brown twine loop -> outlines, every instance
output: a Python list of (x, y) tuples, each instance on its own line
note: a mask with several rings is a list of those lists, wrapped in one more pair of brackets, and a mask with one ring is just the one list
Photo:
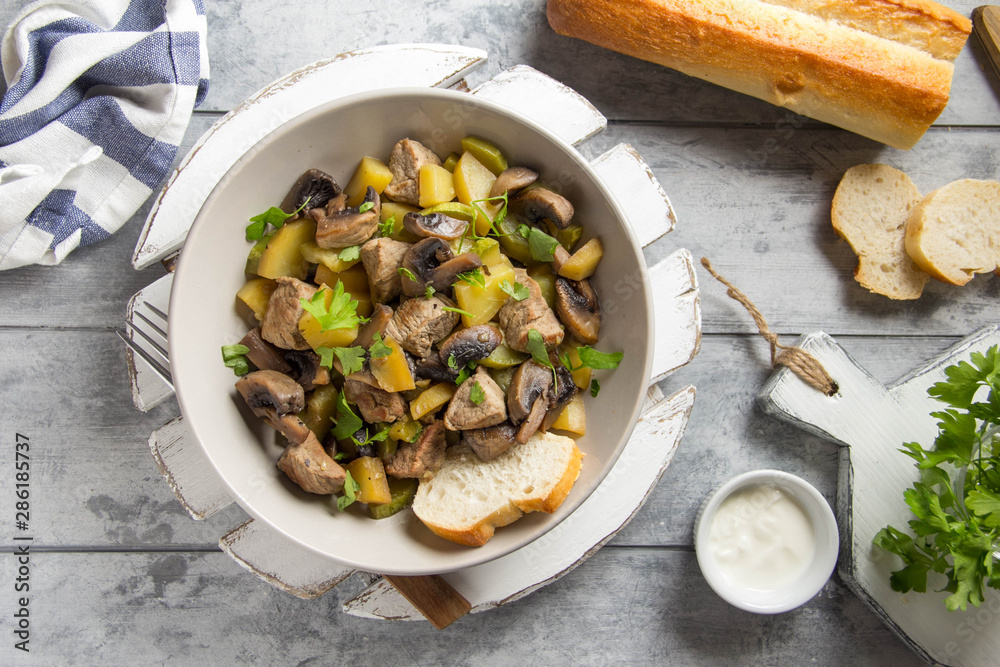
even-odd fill
[[(828, 396), (832, 396), (838, 392), (838, 385), (829, 375), (822, 365), (811, 354), (799, 347), (782, 345), (778, 341), (778, 336), (770, 330), (763, 316), (750, 299), (737, 288), (716, 272), (707, 258), (701, 257), (701, 263), (713, 277), (726, 286), (728, 296), (741, 303), (753, 318), (761, 335), (769, 342), (772, 368), (777, 364), (784, 365), (810, 385)], [(776, 354), (779, 347), (783, 352)]]

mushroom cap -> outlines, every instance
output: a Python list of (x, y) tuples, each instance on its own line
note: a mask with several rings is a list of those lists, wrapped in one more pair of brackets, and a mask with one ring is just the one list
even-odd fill
[(311, 209), (316, 208), (324, 208), (331, 199), (341, 194), (342, 190), (333, 177), (318, 169), (313, 168), (306, 171), (297, 180), (286, 195), (280, 207), (286, 214), (292, 214), (305, 204)]
[(271, 409), (279, 416), (293, 412), (297, 413), (305, 407), (304, 389), (300, 385), (287, 375), (276, 371), (268, 370), (263, 370), (249, 373), (236, 382), (236, 387), (256, 416), (263, 418), (267, 416), (266, 409)]
[(489, 193), (488, 197), (497, 197), (509, 192), (519, 190), (535, 182), (539, 176), (538, 172), (522, 166), (514, 166), (505, 170), (498, 175)]
[(521, 364), (517, 369), (511, 379), (507, 394), (507, 403), (509, 416), (513, 424), (517, 425), (522, 423), (530, 414), (537, 399), (544, 398), (546, 406), (548, 402), (547, 394), (552, 384), (552, 374), (549, 369), (532, 360), (528, 360)]
[(462, 431), (462, 442), (468, 446), (484, 461), (490, 460), (501, 454), (515, 444), (518, 428), (509, 421), (505, 421), (497, 425), (479, 429)]
[(439, 344), (439, 355), (442, 362), (447, 366), (449, 358), (455, 358), (453, 364), (457, 370), (463, 368), (471, 361), (476, 361), (488, 357), (501, 343), (503, 339), (502, 334), (498, 328), (488, 324), (481, 324), (458, 331), (452, 334)]
[(538, 187), (523, 191), (510, 201), (510, 210), (532, 222), (538, 222), (544, 219), (550, 219), (560, 230), (568, 227), (574, 214), (574, 208), (571, 202), (564, 197), (546, 188)]
[(597, 293), (588, 279), (580, 281), (573, 281), (559, 276), (556, 280), (556, 311), (561, 321), (572, 335), (585, 344), (592, 345), (598, 342), (601, 322), (601, 309)]
[(435, 237), (446, 240), (452, 240), (461, 237), (469, 226), (468, 222), (440, 213), (432, 213), (425, 215), (415, 212), (408, 212), (403, 219), (404, 228), (420, 238)]
[(403, 256), (402, 267), (407, 272), (402, 277), (402, 290), (405, 295), (411, 297), (423, 294), (427, 283), (425, 275), (438, 266), (454, 257), (452, 250), (441, 238), (429, 237), (412, 245)]

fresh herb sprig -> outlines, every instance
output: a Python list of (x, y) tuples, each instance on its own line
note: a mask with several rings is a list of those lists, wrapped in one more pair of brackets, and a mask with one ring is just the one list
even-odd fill
[(308, 204), (311, 198), (306, 199), (300, 207), (290, 214), (277, 207), (272, 206), (264, 212), (248, 219), (251, 224), (246, 227), (245, 234), (246, 240), (251, 241), (259, 240), (263, 237), (266, 230), (269, 225), (277, 229), (281, 227), (287, 219), (295, 216), (303, 210)]
[(995, 568), (995, 553), (1000, 535), (1000, 443), (997, 438), (1000, 427), (1000, 354), (996, 345), (983, 353), (973, 352), (969, 361), (945, 368), (947, 380), (934, 384), (928, 391), (929, 395), (950, 407), (930, 414), (938, 420), (939, 431), (931, 449), (925, 449), (917, 442), (906, 443), (900, 451), (913, 459), (921, 473), (921, 480), (904, 492), (904, 498), (915, 518), (907, 522), (916, 537), (891, 526), (882, 529), (874, 538), (874, 544), (901, 557), (905, 567), (892, 573), (889, 584), (898, 592), (926, 592), (928, 574), (933, 571), (945, 576), (946, 584), (942, 590), (951, 593), (944, 601), (948, 610), (966, 609), (969, 603), (978, 608), (984, 600), (984, 585), (1000, 590), (1000, 568)]
[(329, 307), (325, 302), (325, 293), (328, 288), (320, 288), (310, 299), (300, 298), (300, 302), (304, 310), (310, 313), (320, 322), (322, 332), (333, 329), (352, 328), (361, 323), (362, 319), (356, 312), (359, 302), (351, 298), (350, 293), (345, 293), (342, 281), (337, 281)]

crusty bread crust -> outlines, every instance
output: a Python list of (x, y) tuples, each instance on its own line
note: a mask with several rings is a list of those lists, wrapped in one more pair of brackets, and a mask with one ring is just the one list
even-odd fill
[[(949, 59), (939, 59), (931, 53), (953, 54), (971, 31), (971, 24), (962, 17), (930, 2), (865, 0), (844, 23), (781, 5), (752, 0), (548, 0), (548, 21), (557, 33), (579, 38), (629, 55), (666, 66), (838, 126), (898, 148), (911, 148), (944, 109), (949, 97), (953, 66)], [(913, 33), (930, 35), (930, 52), (855, 28), (851, 24), (863, 24), (870, 30), (913, 17), (925, 24)], [(871, 17), (888, 6), (903, 16)], [(809, 6), (807, 0), (785, 0), (783, 4)]]
[[(551, 513), (560, 507), (570, 492), (582, 468), (583, 454), (572, 439), (551, 434), (537, 434), (525, 445), (517, 445), (494, 460), (483, 462), (472, 452), (455, 448), (449, 451), (449, 457), (444, 466), (433, 478), (422, 481), (413, 505), (414, 514), (435, 534), (450, 541), (467, 546), (481, 546), (494, 536), (495, 529), (509, 524), (529, 512)], [(541, 478), (532, 473), (519, 480), (516, 448), (537, 445), (536, 439), (541, 439), (542, 446), (534, 451), (541, 452), (544, 447), (559, 448), (559, 466), (545, 465), (545, 477)], [(454, 516), (460, 512), (457, 504), (463, 504), (467, 498), (478, 514), (482, 502), (470, 499), (477, 491), (498, 494), (489, 495), (497, 504), (470, 521)], [(435, 490), (430, 490), (434, 484), (445, 484), (448, 492), (437, 499)], [(475, 479), (488, 489), (470, 489), (468, 479)], [(523, 465), (536, 465), (534, 460), (526, 460)], [(526, 491), (521, 488), (526, 484), (534, 488)]]

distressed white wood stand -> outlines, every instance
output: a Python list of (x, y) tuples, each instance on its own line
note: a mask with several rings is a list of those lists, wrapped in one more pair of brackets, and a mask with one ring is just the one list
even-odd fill
[(944, 577), (928, 582), (928, 593), (897, 594), (889, 585), (890, 572), (903, 566), (899, 558), (873, 546), (872, 541), (877, 532), (889, 524), (905, 531), (911, 515), (902, 495), (920, 476), (911, 459), (898, 451), (904, 442), (917, 442), (929, 449), (937, 433), (936, 419), (929, 414), (944, 407), (926, 394), (931, 385), (946, 378), (944, 368), (1000, 342), (1000, 325), (980, 330), (887, 387), (856, 364), (834, 340), (822, 332), (805, 336), (797, 343), (820, 361), (840, 388), (831, 398), (813, 389), (784, 367), (773, 374), (758, 394), (759, 405), (766, 412), (840, 445), (840, 466), (837, 500), (837, 515), (841, 536), (839, 571), (846, 583), (915, 651), (928, 662), (956, 667), (986, 667), (1000, 664), (1000, 593), (987, 588), (984, 604), (978, 609), (970, 606), (966, 612), (947, 612), (943, 602), (948, 593), (931, 592), (944, 586)]
[[(522, 549), (486, 564), (443, 575), (471, 604), (475, 613), (521, 598), (567, 573), (595, 552), (633, 517), (669, 465), (683, 434), (696, 394), (691, 385), (666, 398), (654, 384), (691, 360), (700, 349), (701, 323), (698, 287), (692, 256), (681, 248), (648, 271), (654, 288), (656, 341), (651, 383), (643, 413), (622, 455), (600, 486), (575, 512), (547, 534)], [(166, 184), (148, 218), (132, 260), (137, 270), (168, 257), (179, 250), (193, 221), (212, 186), (247, 149), (274, 128), (307, 109), (330, 100), (374, 88), (420, 85), (465, 88), (463, 76), (485, 63), (486, 53), (470, 48), (427, 44), (387, 46), (349, 53), (302, 68), (265, 87), (217, 122), (196, 144)], [(305, 599), (320, 596), (356, 572), (296, 545), (251, 519), (221, 537), (220, 547), (244, 567), (283, 590)], [(606, 119), (578, 93), (529, 67), (515, 65), (470, 92), (505, 104), (549, 127), (570, 144), (577, 144), (606, 128)], [(175, 495), (194, 519), (204, 519), (233, 502), (180, 416), (151, 434), (149, 445), (155, 460)], [(672, 205), (647, 165), (631, 146), (621, 143), (593, 161), (592, 165), (616, 195), (644, 248), (673, 229), (676, 220)], [(344, 611), (358, 616), (398, 620), (423, 618), (387, 581), (369, 573), (358, 573), (370, 586), (344, 604)], [(143, 411), (172, 396), (172, 392), (140, 357), (127, 353), (134, 404)], [(129, 321), (138, 302), (148, 302), (167, 312), (172, 273), (134, 295), (127, 308)]]

